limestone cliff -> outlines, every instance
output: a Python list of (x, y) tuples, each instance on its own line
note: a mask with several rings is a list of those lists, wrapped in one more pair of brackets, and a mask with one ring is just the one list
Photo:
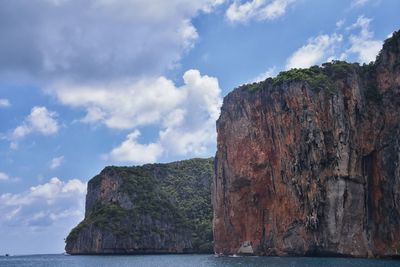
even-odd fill
[(212, 227), (211, 184), (213, 173), (213, 158), (208, 159), (195, 159), (165, 164), (151, 164), (135, 167), (107, 167), (98, 175), (89, 181), (86, 203), (85, 219), (75, 228), (71, 232), (66, 239), (66, 252), (70, 254), (125, 254), (148, 253), (199, 253), (212, 252)]
[(386, 41), (376, 61), (368, 65), (351, 64), (336, 61), (307, 69), (287, 71), (260, 83), (241, 86), (225, 97), (220, 117), (217, 123), (218, 139), (218, 150), (216, 156), (216, 175), (213, 183), (214, 229), (215, 252), (224, 254), (245, 253), (264, 255), (342, 255), (362, 257), (373, 256), (400, 256), (400, 31)]

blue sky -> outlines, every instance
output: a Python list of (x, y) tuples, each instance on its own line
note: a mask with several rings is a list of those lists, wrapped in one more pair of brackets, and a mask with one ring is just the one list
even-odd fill
[(335, 59), (367, 63), (374, 60), (384, 40), (400, 27), (398, 17), (400, 2), (396, 0), (247, 0), (150, 0), (143, 1), (93, 0), (85, 2), (85, 8), (78, 0), (5, 0), (0, 3), (0, 211), (0, 254), (63, 253), (64, 238), (72, 227), (83, 218), (86, 183), (106, 165), (135, 165), (154, 162), (166, 162), (194, 157), (206, 157), (214, 155), (216, 148), (215, 121), (218, 117), (223, 96), (241, 84), (261, 80), (293, 67), (307, 67)]

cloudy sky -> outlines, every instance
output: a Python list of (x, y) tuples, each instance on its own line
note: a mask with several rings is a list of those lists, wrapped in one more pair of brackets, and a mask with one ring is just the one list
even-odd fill
[(216, 147), (215, 121), (218, 117), (223, 97), (240, 84), (261, 80), (285, 70), (296, 67), (306, 67), (335, 59), (367, 63), (374, 60), (384, 40), (400, 27), (398, 16), (400, 4), (397, 0), (126, 0), (2, 0), (0, 4), (0, 248), (0, 254), (63, 253), (64, 239), (71, 228), (82, 219), (87, 181), (107, 165), (135, 165), (154, 162), (166, 162), (194, 157), (208, 157), (214, 155)]

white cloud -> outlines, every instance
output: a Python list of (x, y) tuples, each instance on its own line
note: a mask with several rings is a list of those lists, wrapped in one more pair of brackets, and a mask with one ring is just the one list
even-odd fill
[(145, 144), (141, 144), (137, 142), (137, 139), (140, 135), (140, 131), (136, 130), (129, 134), (126, 139), (120, 146), (113, 149), (110, 154), (110, 157), (114, 160), (122, 162), (148, 163), (154, 163), (157, 159), (163, 152), (163, 148), (159, 144), (155, 143)]
[(226, 16), (229, 21), (236, 22), (246, 22), (250, 20), (260, 20), (258, 21), (267, 20), (273, 20), (278, 18), (284, 15), (289, 5), (295, 2), (295, 0), (253, 0), (244, 2), (237, 0), (235, 0), (229, 7), (226, 12)]
[(61, 157), (56, 157), (51, 160), (50, 165), (50, 169), (54, 170), (55, 169), (56, 169), (61, 166), (61, 165), (64, 161), (64, 156), (59, 156)]
[(168, 154), (173, 154), (191, 156), (205, 156), (215, 151), (216, 135), (215, 122), (219, 116), (222, 103), (221, 93), (217, 79), (206, 75), (202, 76), (198, 70), (189, 70), (184, 75), (184, 84), (181, 88), (186, 96), (182, 103), (167, 116), (163, 123), (164, 127), (159, 134), (159, 141)]
[(7, 193), (0, 195), (0, 213), (6, 216), (0, 217), (0, 225), (4, 224), (8, 225), (11, 224), (21, 226), (47, 226), (52, 224), (58, 219), (69, 216), (82, 217), (84, 213), (84, 202), (86, 191), (86, 184), (77, 179), (72, 179), (66, 182), (62, 181), (58, 178), (54, 176), (49, 182), (35, 186), (24, 192), (15, 194)]
[(15, 129), (14, 136), (16, 139), (21, 138), (28, 134), (32, 132), (36, 132), (40, 133), (44, 135), (49, 135), (57, 133), (59, 129), (58, 123), (56, 119), (57, 113), (50, 111), (45, 107), (36, 106), (32, 108), (31, 112), (25, 120), (23, 124)]
[[(179, 87), (164, 77), (141, 79), (142, 80), (110, 83), (104, 86), (86, 86), (63, 83), (54, 84), (48, 92), (58, 98), (61, 103), (73, 107), (86, 109), (86, 115), (80, 120), (85, 123), (101, 123), (111, 128), (132, 130), (123, 143), (112, 150), (107, 157), (116, 161), (142, 163), (155, 161), (164, 155), (198, 156), (212, 154), (215, 149), (215, 121), (218, 117), (220, 108), (222, 102), (221, 93), (217, 79), (206, 75), (202, 76), (198, 70), (189, 70), (183, 75), (184, 85)], [(140, 132), (138, 128), (147, 125), (154, 125), (159, 127), (159, 135), (158, 140), (146, 144), (140, 143), (138, 139)]]
[(353, 59), (355, 56), (358, 63), (368, 63), (375, 60), (382, 47), (383, 42), (379, 40), (374, 39), (374, 34), (370, 29), (371, 19), (364, 16), (359, 16), (356, 22), (340, 31), (339, 31), (344, 25), (344, 21), (337, 22), (337, 32), (333, 33), (329, 35), (325, 34), (310, 38), (307, 43), (296, 51), (288, 58), (286, 68), (305, 68), (328, 61), (336, 59), (345, 60)]
[(345, 53), (344, 56), (345, 58), (349, 53), (353, 53), (357, 54), (360, 63), (368, 63), (375, 60), (378, 54), (382, 47), (383, 42), (379, 40), (374, 39), (374, 33), (369, 29), (372, 19), (368, 18), (364, 16), (360, 16), (354, 24), (348, 28), (348, 30), (359, 29), (361, 31), (357, 34), (353, 34), (349, 37), (351, 46)]
[(4, 108), (12, 106), (11, 105), (10, 101), (7, 99), (0, 99), (0, 108)]
[(146, 125), (160, 122), (163, 115), (178, 105), (183, 100), (184, 96), (172, 82), (164, 77), (149, 79), (145, 78), (141, 80), (130, 82), (129, 81), (109, 83), (103, 86), (71, 84), (66, 84), (60, 83), (53, 86), (54, 90), (49, 90), (50, 93), (56, 95), (62, 104), (74, 107), (84, 107), (87, 111), (86, 116), (81, 121), (90, 123), (99, 122), (104, 123), (107, 127), (119, 129), (131, 129), (140, 125)]
[(308, 40), (307, 44), (303, 46), (293, 53), (289, 58), (286, 65), (286, 69), (297, 68), (306, 68), (316, 64), (318, 64), (326, 60), (334, 55), (335, 47), (339, 45), (343, 40), (343, 36), (335, 33), (331, 35), (319, 35), (315, 37)]
[[(158, 78), (153, 84), (157, 85), (160, 80), (164, 86), (158, 91), (156, 85), (151, 91), (140, 93), (147, 88), (139, 85), (139, 89), (133, 84), (131, 93), (121, 90), (121, 97), (110, 97), (120, 94), (118, 90), (111, 91), (109, 96), (105, 95), (104, 100), (89, 104), (105, 115), (99, 121), (112, 128), (117, 124), (110, 124), (109, 120), (128, 123), (118, 124), (133, 128), (149, 124), (158, 124), (160, 128), (158, 138), (154, 143), (142, 144), (137, 141), (141, 131), (136, 129), (118, 146), (109, 153), (109, 158), (118, 161), (142, 163), (157, 161), (162, 155), (170, 156), (174, 155), (193, 156), (209, 155), (214, 152), (216, 135), (215, 122), (219, 115), (222, 100), (221, 93), (217, 79), (206, 75), (202, 76), (198, 70), (189, 70), (184, 75), (184, 86), (176, 87), (172, 82), (164, 78)], [(84, 91), (72, 90), (75, 94), (73, 98), (80, 98), (79, 93)], [(62, 101), (64, 95), (57, 92)], [(113, 104), (113, 108), (109, 109), (109, 102)], [(81, 105), (85, 108), (85, 100)], [(126, 112), (121, 110), (126, 108)]]
[(6, 181), (10, 179), (10, 178), (6, 173), (0, 172), (0, 181)]
[(12, 142), (11, 147), (17, 148), (17, 141), (21, 139), (27, 135), (31, 133), (39, 133), (43, 135), (51, 135), (57, 133), (59, 129), (59, 125), (56, 119), (57, 113), (50, 111), (45, 107), (36, 106), (32, 108), (31, 112), (25, 119), (23, 123), (19, 126), (15, 128), (11, 135), (10, 139)]

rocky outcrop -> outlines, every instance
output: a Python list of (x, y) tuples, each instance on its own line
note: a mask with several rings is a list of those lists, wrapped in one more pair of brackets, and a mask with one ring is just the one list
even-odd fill
[(212, 226), (211, 185), (213, 173), (213, 158), (209, 159), (195, 159), (165, 164), (151, 164), (135, 167), (107, 167), (98, 175), (89, 181), (86, 202), (85, 218), (78, 226), (74, 228), (66, 239), (66, 252), (70, 254), (127, 254), (160, 253), (212, 253)]
[(218, 150), (216, 156), (216, 175), (213, 183), (214, 229), (215, 252), (224, 254), (247, 253), (261, 255), (341, 255), (361, 257), (400, 256), (400, 32), (396, 32), (385, 44), (375, 63), (364, 65), (333, 62), (309, 69), (288, 71), (260, 83), (241, 86), (225, 97), (220, 117), (217, 123), (218, 139)]

